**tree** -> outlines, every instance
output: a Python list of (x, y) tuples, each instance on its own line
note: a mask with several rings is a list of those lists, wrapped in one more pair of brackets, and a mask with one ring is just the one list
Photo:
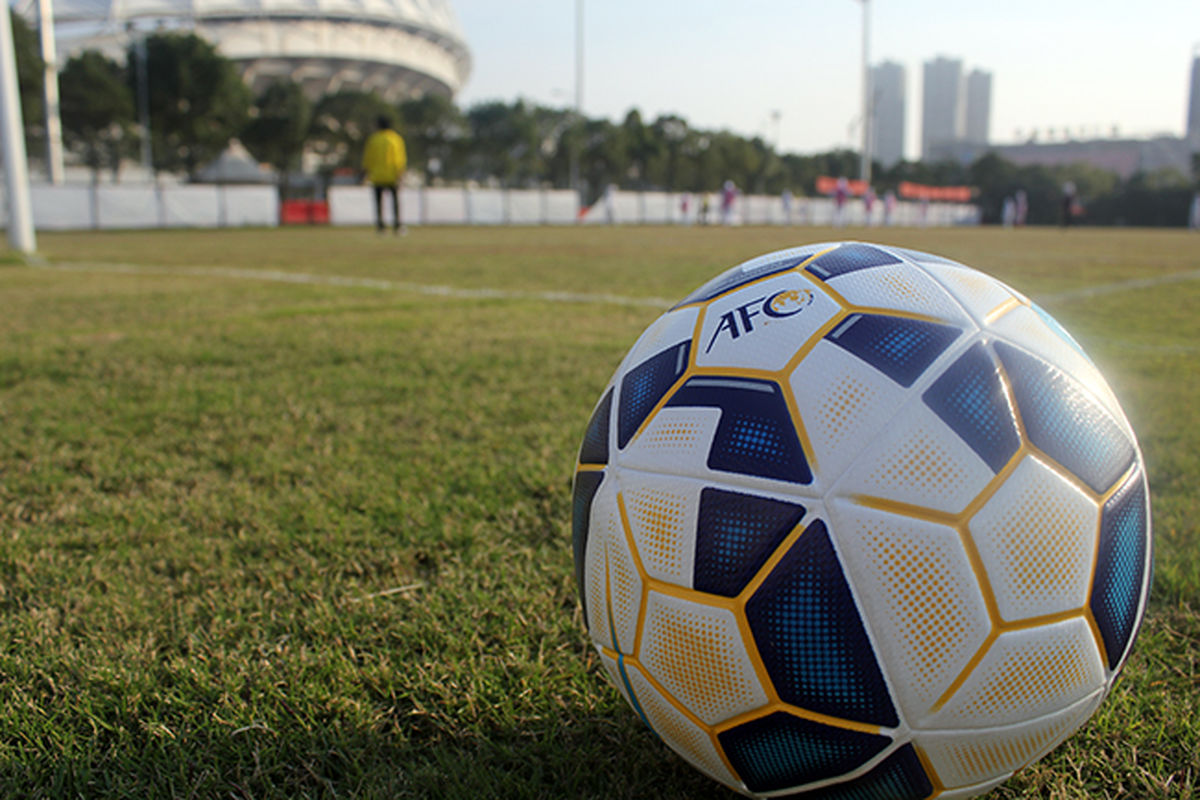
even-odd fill
[(44, 133), (44, 62), (41, 56), (37, 34), (20, 15), (10, 10), (13, 41), (18, 78), (18, 91), (25, 130), (27, 151), (32, 154), (41, 151), (37, 146)]
[[(154, 33), (145, 39), (147, 85), (153, 163), (155, 170), (182, 171), (192, 178), (199, 168), (216, 158), (243, 127), (250, 104), (250, 92), (239, 76), (232, 62), (220, 55), (212, 44), (193, 33)], [(137, 64), (137, 44), (128, 49), (127, 64)], [(130, 70), (130, 87), (136, 92), (134, 83), (137, 70)]]
[(69, 59), (60, 76), (60, 104), (65, 143), (69, 149), (78, 154), (93, 171), (93, 178), (98, 181), (100, 171), (106, 166), (117, 172), (122, 156), (131, 155), (138, 140), (135, 125), (134, 103), (124, 68), (97, 51), (89, 50)]
[(375, 130), (378, 118), (385, 117), (395, 126), (399, 121), (397, 110), (372, 91), (344, 90), (322, 97), (313, 110), (310, 138), (311, 149), (321, 160), (323, 172), (329, 173), (339, 168), (359, 170), (366, 138)]
[(259, 96), (250, 112), (250, 120), (242, 130), (240, 139), (250, 153), (261, 162), (269, 163), (277, 172), (282, 194), (287, 195), (289, 173), (300, 165), (300, 160), (311, 129), (313, 106), (298, 83), (289, 80), (272, 82)]
[(438, 174), (447, 175), (451, 173), (460, 149), (467, 136), (466, 122), (462, 114), (449, 98), (444, 95), (429, 93), (419, 98), (403, 102), (399, 108), (410, 166), (422, 172), (428, 185)]

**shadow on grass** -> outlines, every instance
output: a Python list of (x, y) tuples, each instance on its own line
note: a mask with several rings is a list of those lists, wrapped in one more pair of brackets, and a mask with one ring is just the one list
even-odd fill
[(0, 761), (0, 795), (36, 798), (85, 797), (124, 798), (322, 798), (345, 797), (388, 798), (708, 798), (727, 800), (738, 796), (694, 770), (649, 732), (629, 709), (614, 706), (582, 719), (566, 708), (559, 716), (485, 732), (444, 728), (420, 717), (393, 720), (376, 730), (351, 727), (332, 720), (329, 726), (280, 731), (264, 725), (171, 731), (163, 724), (146, 721), (118, 727), (101, 720), (90, 720), (91, 736), (80, 735), (73, 743), (53, 742), (29, 730), (2, 748), (7, 753)]

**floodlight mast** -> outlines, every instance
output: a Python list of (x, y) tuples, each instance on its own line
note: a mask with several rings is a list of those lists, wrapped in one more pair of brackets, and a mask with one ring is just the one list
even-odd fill
[(0, 133), (3, 139), (3, 154), (9, 213), (9, 246), (20, 252), (31, 253), (37, 249), (33, 225), (28, 170), (18, 86), (10, 13), (6, 8), (0, 11)]

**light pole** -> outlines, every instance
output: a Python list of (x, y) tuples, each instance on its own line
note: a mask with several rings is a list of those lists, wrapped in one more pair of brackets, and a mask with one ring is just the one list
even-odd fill
[(22, 253), (31, 253), (36, 250), (22, 118), (19, 100), (17, 74), (10, 16), (8, 8), (0, 9), (0, 138), (2, 142), (9, 215), (8, 242), (10, 247)]
[[(584, 36), (583, 32), (584, 0), (576, 0), (576, 32), (575, 99), (574, 119), (571, 128), (582, 125), (583, 82)], [(572, 135), (570, 149), (570, 187), (579, 193), (580, 167), (579, 163), (580, 155), (578, 151), (581, 141)]]
[(873, 124), (871, 94), (871, 79), (869, 63), (869, 0), (859, 0), (862, 5), (862, 151), (860, 165), (860, 178), (869, 185), (871, 180), (872, 142)]
[(44, 96), (47, 143), (47, 172), (51, 184), (62, 184), (64, 177), (64, 162), (56, 47), (53, 20), (53, 12), (51, 0), (38, 0), (40, 46), (44, 67)]

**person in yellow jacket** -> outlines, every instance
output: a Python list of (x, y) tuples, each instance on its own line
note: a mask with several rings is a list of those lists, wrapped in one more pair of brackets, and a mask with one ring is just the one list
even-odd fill
[(382, 204), (384, 192), (390, 193), (394, 220), (393, 231), (398, 234), (408, 232), (402, 222), (398, 186), (407, 164), (406, 150), (403, 138), (392, 128), (389, 120), (382, 116), (377, 119), (378, 129), (366, 141), (362, 162), (362, 168), (368, 181), (373, 185), (377, 228), (382, 233), (385, 229)]

